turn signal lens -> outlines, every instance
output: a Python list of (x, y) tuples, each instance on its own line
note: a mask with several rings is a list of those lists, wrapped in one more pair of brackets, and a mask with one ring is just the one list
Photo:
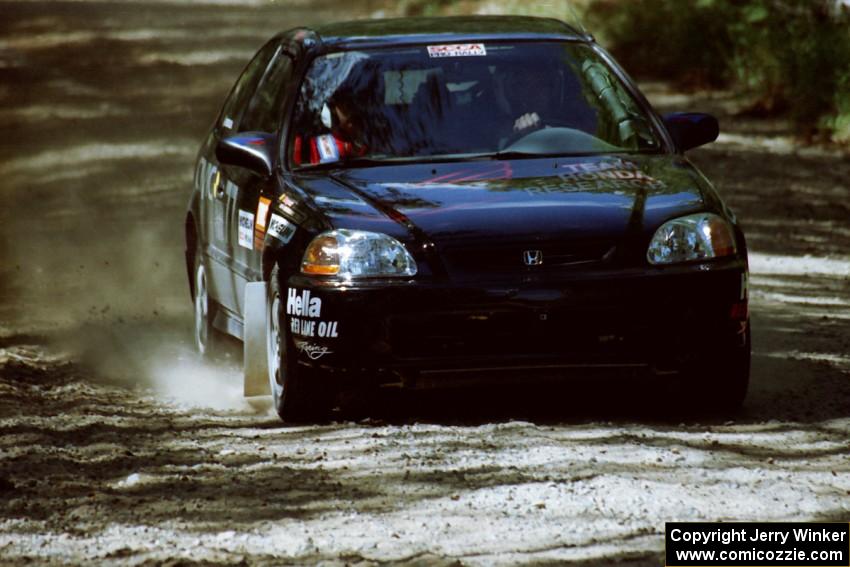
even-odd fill
[(736, 303), (731, 306), (730, 313), (730, 319), (737, 321), (745, 321), (749, 318), (748, 305), (748, 301), (741, 301), (743, 302)]
[(308, 247), (304, 255), (302, 263), (302, 272), (306, 274), (319, 275), (335, 275), (339, 273), (339, 248), (337, 238), (330, 233), (325, 233), (315, 238)]

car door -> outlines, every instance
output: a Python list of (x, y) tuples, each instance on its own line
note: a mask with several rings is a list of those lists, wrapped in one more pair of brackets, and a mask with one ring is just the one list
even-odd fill
[(202, 210), (208, 242), (210, 293), (220, 305), (231, 311), (238, 311), (237, 287), (232, 268), (234, 251), (238, 245), (237, 241), (231, 238), (233, 213), (238, 186), (229, 167), (222, 167), (215, 155), (215, 147), (221, 139), (238, 132), (238, 125), (258, 84), (264, 75), (270, 61), (277, 49), (279, 41), (271, 41), (261, 48), (245, 68), (226, 99), (213, 130), (212, 143), (207, 145), (207, 151), (203, 158), (206, 163), (203, 169), (205, 191), (203, 191)]
[[(271, 203), (275, 195), (274, 178), (267, 178), (243, 168), (228, 168), (227, 174), (234, 186), (227, 199), (232, 200), (230, 241), (236, 243), (233, 249), (231, 267), (233, 272), (238, 316), (243, 314), (244, 289), (247, 282), (262, 280), (262, 246)], [(239, 132), (252, 132), (279, 133), (281, 112), (288, 99), (293, 70), (293, 59), (284, 47), (278, 47), (256, 90), (247, 105), (238, 125)]]

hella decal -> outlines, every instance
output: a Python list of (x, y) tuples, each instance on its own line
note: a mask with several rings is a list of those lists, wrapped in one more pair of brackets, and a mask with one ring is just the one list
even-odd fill
[(286, 313), (290, 316), (290, 330), (292, 334), (303, 337), (338, 338), (338, 322), (317, 320), (321, 318), (322, 300), (317, 297), (313, 297), (309, 290), (301, 290), (299, 296), (299, 290), (289, 288), (288, 292)]

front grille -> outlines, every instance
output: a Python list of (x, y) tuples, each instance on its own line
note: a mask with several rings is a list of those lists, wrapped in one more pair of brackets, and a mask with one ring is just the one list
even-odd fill
[[(615, 249), (614, 243), (609, 240), (603, 241), (578, 241), (553, 243), (541, 242), (529, 242), (517, 244), (490, 244), (474, 246), (457, 246), (447, 247), (443, 252), (443, 257), (450, 272), (501, 272), (524, 271), (530, 269), (543, 270), (602, 262), (613, 256)], [(526, 264), (524, 256), (529, 251), (539, 251), (543, 260), (540, 265), (530, 266)]]

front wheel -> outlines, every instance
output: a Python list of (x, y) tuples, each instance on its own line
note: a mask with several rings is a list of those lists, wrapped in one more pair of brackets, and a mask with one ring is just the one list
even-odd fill
[(332, 398), (329, 386), (319, 373), (309, 368), (298, 365), (292, 356), (294, 348), (286, 330), (286, 322), (280, 282), (281, 275), (277, 265), (273, 270), (270, 277), (267, 315), (267, 347), (269, 382), (275, 409), (283, 421), (298, 422), (317, 420), (324, 416), (328, 410)]
[(723, 415), (733, 415), (739, 411), (746, 397), (749, 385), (751, 358), (751, 333), (747, 322), (747, 327), (740, 340), (741, 344), (720, 350), (715, 359), (705, 363), (703, 367), (696, 371), (697, 382), (691, 390), (697, 407), (708, 412)]

